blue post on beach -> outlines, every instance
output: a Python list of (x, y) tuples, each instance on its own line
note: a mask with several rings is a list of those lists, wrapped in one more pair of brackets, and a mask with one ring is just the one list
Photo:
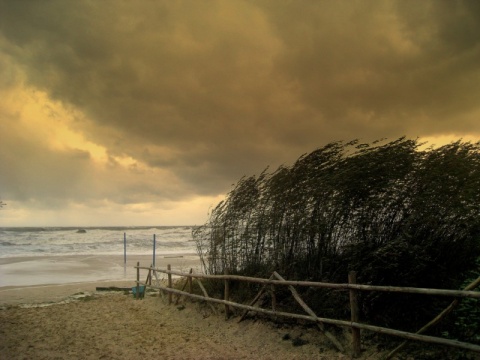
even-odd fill
[(156, 236), (154, 233), (153, 238), (153, 267), (155, 267), (155, 259), (156, 243)]
[(126, 265), (126, 234), (124, 231), (124, 265)]

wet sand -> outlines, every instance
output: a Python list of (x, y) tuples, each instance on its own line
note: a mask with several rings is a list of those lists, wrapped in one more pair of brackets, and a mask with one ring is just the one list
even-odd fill
[[(23, 257), (0, 258), (0, 303), (10, 301), (9, 295), (14, 293), (7, 290), (23, 288), (29, 288), (28, 292), (35, 288), (50, 285), (58, 285), (75, 284), (82, 287), (81, 283), (108, 282), (135, 281), (137, 275), (135, 267), (139, 261), (140, 266), (149, 267), (153, 261), (151, 256), (143, 255), (129, 256), (125, 265), (123, 256), (110, 256), (104, 255), (92, 256), (70, 255), (65, 256)], [(192, 268), (196, 271), (200, 271), (200, 262), (197, 255), (191, 254), (178, 254), (165, 256), (156, 256), (155, 263), (156, 268), (166, 268), (169, 263), (174, 269), (187, 272)], [(147, 272), (143, 269), (141, 274)]]

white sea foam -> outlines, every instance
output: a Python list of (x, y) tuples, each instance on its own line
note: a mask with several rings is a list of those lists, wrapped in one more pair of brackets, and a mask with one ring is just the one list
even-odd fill
[(153, 240), (155, 234), (156, 254), (160, 255), (179, 254), (196, 254), (196, 247), (191, 235), (192, 227), (179, 226), (177, 227), (116, 227), (82, 228), (86, 233), (78, 232), (79, 228), (0, 228), (0, 258), (15, 257), (31, 257), (65, 255), (124, 255), (124, 233), (126, 237), (126, 250), (129, 255), (147, 255), (153, 253)]
[[(132, 280), (136, 278), (135, 264), (141, 260), (141, 267), (155, 264), (157, 268), (165, 268), (168, 263), (176, 263), (176, 270), (185, 271), (190, 267), (200, 272), (200, 264), (192, 236), (192, 227), (179, 226), (181, 227), (149, 227), (83, 228), (84, 232), (78, 232), (79, 228), (0, 228), (0, 288), (8, 286), (23, 286), (53, 284), (65, 284), (81, 282)], [(124, 233), (127, 241), (127, 257), (125, 263), (124, 254)], [(152, 257), (155, 234), (155, 257)]]

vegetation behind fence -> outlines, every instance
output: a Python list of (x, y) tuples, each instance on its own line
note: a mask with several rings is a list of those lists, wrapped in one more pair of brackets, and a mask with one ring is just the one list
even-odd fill
[[(401, 138), (391, 142), (367, 144), (335, 142), (302, 156), (291, 166), (282, 166), (272, 172), (267, 169), (259, 175), (242, 178), (223, 201), (212, 211), (206, 224), (192, 233), (207, 274), (223, 274), (226, 269), (231, 274), (265, 277), (275, 270), (290, 279), (332, 282), (341, 282), (351, 269), (360, 269), (358, 281), (364, 284), (458, 289), (468, 278), (480, 273), (480, 225), (480, 143), (457, 142), (437, 148), (422, 149), (419, 141)], [(443, 299), (419, 297), (413, 294), (399, 296), (383, 293), (361, 293), (359, 302), (364, 319), (368, 322), (388, 324), (393, 327), (410, 330), (418, 328), (446, 305)], [(314, 310), (335, 317), (348, 306), (348, 297), (344, 298), (345, 306), (339, 306), (339, 299), (326, 292), (311, 292), (307, 288), (303, 296), (312, 296)], [(480, 323), (478, 318), (465, 319), (464, 328), (470, 330)], [(411, 316), (410, 308), (419, 309)], [(455, 336), (469, 337), (467, 332)]]

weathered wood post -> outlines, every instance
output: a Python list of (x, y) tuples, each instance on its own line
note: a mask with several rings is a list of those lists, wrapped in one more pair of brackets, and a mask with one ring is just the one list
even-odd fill
[[(168, 275), (168, 288), (172, 288), (172, 276), (170, 272), (171, 270), (171, 265), (169, 264), (167, 265)], [(171, 304), (172, 302), (172, 295), (173, 295), (170, 291), (168, 294), (168, 303)]]
[[(354, 289), (350, 289), (349, 292), (350, 297), (351, 317), (352, 322), (358, 323), (359, 319), (359, 311), (358, 306), (357, 291)], [(353, 357), (358, 357), (361, 353), (361, 346), (360, 329), (352, 327), (352, 345)], [(356, 284), (356, 271), (350, 271), (348, 277), (349, 284)]]
[[(229, 301), (229, 283), (228, 279), (225, 279), (224, 282), (225, 289), (224, 290), (224, 300)], [(225, 316), (226, 320), (228, 320), (230, 315), (230, 312), (229, 305), (225, 304)], [(229, 274), (228, 269), (225, 269), (224, 271), (224, 275), (228, 275)]]
[[(188, 289), (190, 294), (194, 293), (193, 292), (192, 283), (192, 278), (190, 275), (188, 278), (187, 276), (188, 285)], [(189, 274), (192, 274), (193, 273), (193, 269), (191, 268), (189, 272)]]
[(276, 311), (276, 302), (275, 285), (273, 284), (271, 284), (271, 297), (272, 311)]
[(139, 283), (140, 279), (140, 264), (141, 263), (137, 262), (137, 273), (136, 290), (136, 299), (139, 299), (140, 291), (140, 287)]
[(152, 269), (153, 265), (151, 265), (149, 269), (149, 271), (147, 277), (145, 284), (146, 282), (146, 284), (151, 286), (152, 274)]

